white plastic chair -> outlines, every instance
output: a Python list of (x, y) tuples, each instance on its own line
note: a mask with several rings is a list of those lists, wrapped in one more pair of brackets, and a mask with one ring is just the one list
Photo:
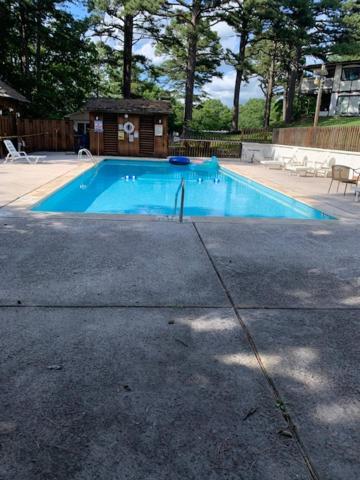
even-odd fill
[(6, 157), (5, 158), (4, 163), (13, 162), (17, 160), (23, 160), (25, 159), (28, 163), (32, 164), (36, 164), (41, 159), (43, 159), (47, 157), (43, 155), (29, 155), (24, 151), (17, 151), (13, 144), (11, 140), (4, 140), (4, 143), (8, 151), (8, 153)]

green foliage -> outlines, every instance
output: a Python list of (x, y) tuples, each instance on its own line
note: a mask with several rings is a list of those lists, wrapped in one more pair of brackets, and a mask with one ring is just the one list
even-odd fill
[[(162, 1), (160, 0), (89, 0), (88, 6), (93, 34), (100, 37), (102, 42), (110, 40), (112, 47), (107, 44), (107, 48), (113, 50), (114, 54), (114, 59), (107, 61), (105, 70), (107, 72), (105, 89), (107, 88), (117, 96), (122, 92), (126, 97), (132, 97), (133, 76), (139, 72), (134, 72), (136, 62), (141, 63), (141, 59), (134, 58), (133, 49), (133, 45), (142, 38), (142, 35), (156, 35), (158, 31), (157, 23), (155, 14)], [(122, 75), (120, 78), (119, 73), (109, 70), (116, 65), (119, 70), (122, 69)], [(122, 46), (120, 57), (118, 45)], [(112, 82), (111, 79), (116, 77), (117, 82)], [(116, 48), (114, 45), (114, 39), (116, 42)]]
[(237, 70), (241, 70), (242, 74), (242, 80), (246, 81), (251, 73), (253, 73), (253, 63), (251, 57), (251, 45), (258, 42), (262, 36), (266, 28), (265, 23), (270, 14), (268, 8), (271, 3), (266, 0), (235, 0), (233, 4), (225, 6), (224, 12), (220, 16), (228, 25), (232, 27), (239, 37), (240, 41), (240, 50), (242, 45), (244, 49), (244, 54), (243, 59), (240, 51), (233, 52), (232, 50), (226, 48), (225, 57), (226, 63), (232, 66)]
[(342, 32), (332, 51), (332, 55), (328, 58), (332, 61), (358, 60), (360, 55), (360, 3), (356, 0), (345, 0), (338, 14), (338, 29)]
[(243, 105), (240, 105), (240, 111), (239, 128), (262, 128), (263, 114), (265, 102), (263, 99), (251, 99)]
[[(316, 100), (316, 96), (302, 95), (296, 95), (294, 102), (294, 121), (297, 122), (304, 118), (313, 118), (315, 111)], [(271, 123), (273, 127), (279, 124), (283, 124), (282, 118), (283, 104), (283, 98), (278, 98), (273, 105), (271, 117)]]
[[(240, 115), (239, 124), (240, 128), (263, 128), (263, 115), (265, 103), (265, 99), (251, 99), (244, 104), (240, 106)], [(275, 99), (272, 104), (271, 108), (270, 119), (270, 127), (274, 126), (281, 122), (282, 103), (281, 99)]]
[(1, 4), (0, 26), (5, 42), (0, 42), (0, 68), (3, 80), (8, 82), (32, 101), (28, 112), (37, 116), (52, 117), (61, 117), (70, 111), (75, 111), (93, 91), (96, 84), (96, 77), (93, 71), (93, 67), (97, 59), (95, 46), (85, 35), (88, 28), (87, 20), (75, 20), (73, 16), (62, 9), (63, 2), (56, 0), (18, 1), (4, 0)]
[(183, 128), (184, 108), (183, 104), (178, 101), (173, 95), (171, 99), (172, 112), (169, 119), (169, 130), (172, 132), (176, 132), (181, 133), (181, 132)]
[(220, 130), (229, 131), (231, 126), (231, 110), (219, 100), (212, 99), (208, 99), (196, 107), (193, 112), (193, 119), (191, 123), (191, 129), (196, 131), (203, 130)]
[[(123, 59), (123, 52), (104, 42), (99, 41), (96, 45), (98, 54), (97, 71), (98, 84), (97, 85), (97, 95), (106, 97), (120, 98), (122, 89), (123, 77), (122, 71)], [(151, 63), (147, 58), (141, 55), (133, 55), (132, 80), (132, 88), (133, 96), (151, 99), (158, 99), (161, 97), (169, 96), (169, 93), (163, 90), (159, 84), (158, 79), (160, 72)]]
[[(161, 55), (165, 55), (170, 58), (166, 60), (161, 65), (163, 75), (168, 79), (171, 86), (184, 94), (187, 75), (187, 71), (186, 67), (188, 59), (188, 41), (191, 31), (188, 22), (180, 23), (177, 19), (173, 19), (165, 29), (163, 36), (156, 46), (156, 52)], [(217, 70), (220, 65), (222, 52), (218, 34), (210, 29), (210, 23), (208, 19), (204, 19), (199, 22), (196, 33), (197, 37), (197, 47), (195, 71), (195, 89), (200, 93), (202, 87), (214, 77), (221, 77), (221, 74)]]

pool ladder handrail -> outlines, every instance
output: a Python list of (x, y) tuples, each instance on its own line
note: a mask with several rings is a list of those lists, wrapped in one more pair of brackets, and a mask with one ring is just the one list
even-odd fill
[(175, 205), (174, 210), (175, 208), (175, 214), (176, 214), (178, 199), (179, 192), (181, 191), (180, 207), (179, 218), (179, 223), (183, 223), (184, 204), (185, 196), (185, 182), (184, 178), (182, 178), (178, 188), (175, 195)]

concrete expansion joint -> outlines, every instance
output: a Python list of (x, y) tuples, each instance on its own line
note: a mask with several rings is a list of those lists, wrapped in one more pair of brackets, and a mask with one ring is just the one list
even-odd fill
[(87, 309), (91, 308), (98, 309), (183, 309), (192, 309), (207, 310), (211, 309), (222, 310), (220, 309), (228, 310), (232, 308), (230, 305), (226, 306), (222, 305), (174, 305), (155, 305), (128, 304), (116, 304), (110, 305), (98, 304), (84, 304), (80, 305), (74, 304), (37, 304), (15, 303), (14, 303), (0, 305), (0, 308), (16, 308), (61, 309)]
[(313, 312), (320, 311), (359, 311), (360, 307), (355, 306), (349, 307), (305, 307), (271, 306), (236, 306), (230, 304), (228, 305), (195, 305), (163, 304), (159, 305), (155, 304), (76, 304), (60, 304), (26, 303), (20, 302), (18, 303), (12, 303), (0, 304), (0, 308), (21, 308), (66, 309), (87, 309), (91, 308), (102, 309), (183, 309), (192, 309), (207, 310), (212, 309), (223, 310), (234, 309), (238, 311), (307, 311)]
[(321, 480), (304, 445), (298, 433), (296, 426), (287, 410), (285, 403), (282, 399), (279, 391), (272, 378), (268, 372), (262, 360), (254, 340), (248, 328), (240, 315), (233, 299), (212, 258), (200, 233), (195, 223), (193, 221), (193, 226), (217, 277), (239, 323), (244, 332), (251, 349), (256, 358), (257, 362), (262, 373), (265, 378), (275, 400), (276, 407), (280, 409), (282, 415), (287, 425), (287, 428), (290, 435), (295, 441), (302, 457), (308, 470), (309, 475), (312, 480)]

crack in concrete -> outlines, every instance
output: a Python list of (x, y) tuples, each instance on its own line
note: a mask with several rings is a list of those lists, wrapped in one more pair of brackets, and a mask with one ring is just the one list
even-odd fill
[(282, 407), (280, 410), (287, 425), (289, 430), (294, 438), (308, 470), (310, 476), (312, 480), (320, 480), (320, 477), (299, 435), (295, 424), (286, 409), (285, 404), (275, 383), (271, 376), (268, 372), (262, 360), (254, 340), (244, 321), (240, 315), (231, 295), (215, 264), (194, 221), (193, 226), (196, 232), (200, 242), (204, 249), (206, 254), (231, 305), (234, 313), (239, 323), (245, 334), (249, 344), (257, 360), (259, 367), (265, 378), (270, 388), (277, 405)]

